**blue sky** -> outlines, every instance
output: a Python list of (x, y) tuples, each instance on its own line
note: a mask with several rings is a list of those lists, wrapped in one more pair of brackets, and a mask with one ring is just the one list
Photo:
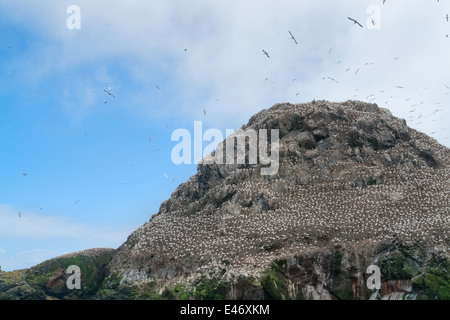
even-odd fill
[[(171, 160), (171, 151), (177, 142), (171, 141), (171, 133), (179, 127), (193, 131), (194, 121), (203, 121), (203, 128), (237, 129), (255, 113), (278, 102), (300, 103), (318, 99), (341, 101), (352, 99), (375, 102), (389, 109), (396, 116), (405, 118), (410, 126), (430, 135), (449, 147), (450, 85), (449, 69), (450, 23), (445, 20), (450, 11), (450, 1), (385, 1), (319, 1), (156, 0), (144, 1), (62, 1), (0, 0), (0, 264), (3, 270), (26, 268), (63, 253), (94, 247), (119, 247), (132, 231), (147, 221), (178, 186), (196, 172), (196, 165), (175, 165)], [(71, 4), (80, 7), (80, 29), (68, 30), (66, 22), (70, 15), (66, 11)], [(353, 24), (347, 17), (358, 19), (363, 28)], [(371, 5), (379, 8), (379, 15), (373, 16)], [(110, 86), (115, 99), (104, 92)], [(270, 53), (270, 59), (263, 55), (263, 49)], [(291, 39), (288, 31), (292, 32), (298, 44)], [(372, 17), (377, 28), (370, 26)]]

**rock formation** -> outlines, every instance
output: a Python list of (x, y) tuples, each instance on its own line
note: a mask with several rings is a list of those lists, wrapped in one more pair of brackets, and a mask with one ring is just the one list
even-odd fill
[[(115, 249), (97, 248), (71, 253), (54, 258), (28, 269), (0, 273), (0, 300), (43, 300), (64, 299), (68, 300), (83, 299), (92, 299), (101, 286), (104, 279), (108, 274), (108, 267)], [(77, 265), (81, 270), (81, 280), (82, 288), (79, 290), (71, 290), (67, 287), (66, 283), (70, 276), (66, 271), (70, 265)]]
[[(275, 175), (261, 175), (262, 164), (199, 164), (197, 173), (176, 189), (168, 200), (162, 203), (158, 213), (129, 236), (126, 242), (113, 253), (107, 267), (109, 273), (92, 296), (98, 299), (393, 299), (450, 299), (450, 261), (448, 256), (449, 234), (450, 150), (431, 138), (407, 126), (405, 120), (394, 117), (389, 111), (374, 104), (352, 101), (340, 103), (315, 101), (305, 104), (278, 104), (253, 116), (242, 129), (279, 129), (279, 169)], [(367, 287), (369, 265), (379, 266), (381, 273), (381, 288), (373, 291)], [(2, 291), (2, 274), (0, 278), (0, 295)]]
[[(448, 266), (449, 200), (449, 150), (427, 136), (408, 127), (405, 120), (396, 118), (388, 111), (373, 104), (351, 101), (340, 103), (316, 101), (308, 104), (278, 104), (253, 116), (243, 129), (279, 129), (279, 172), (273, 176), (260, 175), (261, 165), (208, 164), (198, 166), (198, 173), (176, 189), (171, 198), (162, 204), (157, 215), (133, 233), (117, 251), (110, 266), (112, 274), (105, 282), (106, 288), (113, 282), (117, 289), (133, 286), (138, 291), (160, 294), (179, 288), (187, 297), (204, 298), (197, 289), (206, 283), (212, 293), (206, 298), (215, 298), (214, 291), (222, 292), (219, 296), (229, 298), (289, 298), (326, 299), (345, 298), (366, 299), (371, 296), (366, 287), (366, 268), (371, 264), (381, 264), (384, 281), (380, 297), (399, 291), (412, 298), (424, 290), (427, 266), (437, 255)], [(270, 272), (280, 275), (275, 282), (261, 280), (271, 276)], [(444, 294), (429, 297), (448, 297), (448, 285)], [(436, 276), (448, 281), (448, 273)], [(404, 267), (410, 272), (397, 271)], [(240, 285), (250, 290), (238, 289)]]

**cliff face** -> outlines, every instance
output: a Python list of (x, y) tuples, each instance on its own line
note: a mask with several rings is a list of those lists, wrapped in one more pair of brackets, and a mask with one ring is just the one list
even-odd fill
[[(110, 265), (112, 275), (105, 280), (104, 286), (117, 294), (99, 294), (100, 298), (121, 297), (117, 292), (132, 290), (135, 297), (204, 298), (244, 298), (367, 299), (371, 297), (448, 298), (448, 269), (435, 266), (448, 266), (449, 194), (449, 150), (430, 138), (408, 127), (405, 121), (392, 116), (390, 112), (375, 105), (354, 101), (340, 103), (316, 102), (300, 105), (280, 104), (256, 114), (243, 129), (279, 129), (279, 171), (273, 176), (261, 175), (261, 164), (203, 164), (198, 166), (198, 173), (176, 189), (171, 198), (162, 204), (157, 215), (133, 233), (118, 250)], [(378, 293), (369, 292), (366, 285), (368, 265), (378, 265), (381, 269), (383, 285)]]
[[(261, 175), (262, 164), (199, 164), (197, 173), (174, 191), (170, 199), (162, 203), (159, 212), (129, 236), (126, 242), (110, 255), (111, 260), (107, 265), (107, 276), (88, 296), (98, 299), (381, 299), (450, 299), (449, 259), (448, 255), (449, 231), (450, 150), (431, 138), (408, 127), (405, 121), (392, 116), (390, 112), (375, 105), (354, 101), (339, 103), (315, 101), (308, 104), (279, 104), (252, 117), (242, 129), (265, 130), (279, 129), (278, 170), (275, 175)], [(372, 291), (367, 286), (369, 265), (379, 266), (381, 274), (381, 289)], [(276, 141), (269, 137), (268, 151)], [(64, 294), (61, 298), (79, 298)], [(246, 146), (248, 158), (251, 147)]]

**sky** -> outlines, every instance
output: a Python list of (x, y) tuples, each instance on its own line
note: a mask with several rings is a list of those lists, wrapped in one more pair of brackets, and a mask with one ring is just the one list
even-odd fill
[(450, 21), (450, 0), (386, 0), (312, 0), (308, 1), (286, 0), (140, 0), (78, 0), (0, 0), (0, 265), (3, 271), (27, 268), (64, 253), (98, 247), (118, 248), (131, 232), (149, 220), (178, 186), (197, 171), (196, 164), (174, 164), (170, 153), (177, 143), (170, 136), (178, 127), (193, 132), (194, 121), (201, 121), (203, 129), (239, 129), (254, 114), (277, 103), (306, 103), (314, 99), (334, 101), (358, 100), (375, 103), (407, 121), (408, 125), (431, 136), (445, 146), (450, 147), (448, 121), (450, 114)]

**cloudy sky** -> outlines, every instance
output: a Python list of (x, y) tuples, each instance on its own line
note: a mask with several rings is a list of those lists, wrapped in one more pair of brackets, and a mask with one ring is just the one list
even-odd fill
[[(448, 122), (450, 114), (450, 21), (450, 0), (420, 0), (400, 1), (324, 0), (319, 1), (277, 0), (171, 0), (61, 1), (0, 0), (0, 264), (3, 270), (26, 268), (63, 253), (94, 247), (117, 247), (125, 241), (129, 233), (149, 219), (180, 183), (196, 172), (196, 165), (174, 165), (170, 153), (176, 142), (171, 141), (171, 133), (179, 127), (193, 132), (194, 121), (202, 121), (203, 128), (236, 129), (247, 122), (254, 113), (280, 102), (298, 103), (324, 99), (332, 101), (360, 100), (373, 102), (390, 110), (396, 116), (406, 119), (409, 125), (435, 138), (443, 145), (450, 146)], [(348, 17), (357, 20), (362, 26), (353, 23)]]

